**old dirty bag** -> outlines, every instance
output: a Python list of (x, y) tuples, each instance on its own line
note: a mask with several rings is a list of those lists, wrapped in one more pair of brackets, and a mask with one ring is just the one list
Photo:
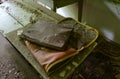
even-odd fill
[(40, 21), (38, 21), (30, 27), (24, 30), (21, 36), (23, 37), (21, 38), (24, 38), (28, 40), (41, 46), (42, 46), (54, 49), (55, 50), (64, 50), (66, 47), (66, 45), (70, 36), (70, 34), (72, 30), (72, 26), (68, 24), (59, 24), (52, 22)]
[[(65, 26), (65, 29), (69, 28), (69, 34), (64, 44), (66, 44), (66, 48), (63, 49), (65, 50), (55, 49), (55, 51), (53, 47), (51, 50), (51, 48), (36, 44), (37, 43), (33, 43), (34, 41), (29, 40), (29, 38), (23, 35), (28, 28), (29, 30), (29, 27), (25, 29), (21, 36), (23, 37), (21, 38), (28, 39), (25, 42), (26, 45), (31, 52), (31, 53), (35, 58), (42, 66), (45, 70), (48, 75), (49, 73), (50, 78), (55, 79), (63, 79), (62, 77), (64, 77), (64, 79), (65, 79), (69, 77), (69, 76), (82, 61), (86, 58), (96, 45), (95, 43), (94, 43), (98, 36), (98, 32), (93, 28), (88, 26), (83, 25), (76, 21), (71, 18), (66, 18), (58, 23), (59, 26), (59, 24), (64, 25), (68, 25), (70, 26)], [(61, 77), (60, 78), (62, 72), (65, 72), (64, 76)], [(70, 67), (68, 72), (68, 66)], [(30, 28), (32, 27), (31, 25)], [(63, 27), (62, 25), (61, 27)], [(80, 52), (81, 50), (81, 54)], [(85, 48), (87, 49), (84, 49)]]

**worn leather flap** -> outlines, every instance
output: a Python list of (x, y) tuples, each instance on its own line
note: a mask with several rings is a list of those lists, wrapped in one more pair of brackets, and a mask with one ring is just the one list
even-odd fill
[(41, 21), (37, 21), (37, 22), (28, 28), (23, 31), (22, 36), (24, 38), (32, 42), (40, 45), (46, 47), (58, 50), (64, 50), (66, 48), (66, 44), (68, 40), (68, 39), (70, 36), (72, 30), (72, 26), (68, 24), (59, 24), (52, 22)]

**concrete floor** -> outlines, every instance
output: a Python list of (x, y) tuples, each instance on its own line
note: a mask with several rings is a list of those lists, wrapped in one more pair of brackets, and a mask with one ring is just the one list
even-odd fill
[(39, 75), (38, 74), (35, 70), (23, 57), (9, 42), (0, 32), (0, 42), (1, 40), (0, 45), (0, 49), (1, 47), (0, 52), (0, 79), (40, 79)]

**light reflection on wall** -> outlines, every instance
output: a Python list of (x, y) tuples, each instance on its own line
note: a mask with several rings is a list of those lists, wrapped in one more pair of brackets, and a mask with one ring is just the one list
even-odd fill
[(117, 4), (105, 1), (105, 3), (108, 7), (114, 14), (119, 20), (120, 18), (120, 4)]
[(111, 31), (107, 29), (103, 29), (101, 30), (106, 37), (112, 40), (114, 40), (115, 37), (114, 32)]
[(72, 4), (61, 8), (59, 8), (57, 9), (57, 13), (65, 17), (71, 17), (77, 20), (78, 18), (78, 12), (77, 3)]
[(51, 8), (45, 4), (41, 2), (38, 0), (37, 1), (37, 3), (45, 7), (50, 10), (51, 10)]

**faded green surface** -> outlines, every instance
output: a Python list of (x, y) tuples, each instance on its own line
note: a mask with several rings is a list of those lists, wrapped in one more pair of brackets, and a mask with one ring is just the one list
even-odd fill
[(0, 30), (2, 30), (4, 34), (8, 33), (19, 28), (20, 28), (24, 27), (18, 23), (15, 19), (8, 14), (2, 9), (0, 7)]
[[(13, 17), (20, 23), (24, 26), (29, 23), (30, 23), (30, 20), (33, 19), (34, 21), (35, 17), (36, 17), (34, 11), (33, 13), (26, 9), (25, 11), (25, 9), (23, 10), (24, 9), (20, 8), (24, 6), (19, 4), (16, 3), (16, 4), (13, 2), (6, 2), (3, 4), (1, 4), (1, 8), (3, 9), (9, 14)], [(40, 15), (40, 14), (39, 13), (39, 15)]]
[[(14, 1), (18, 1), (16, 2), (21, 3), (28, 8), (29, 8), (36, 11), (36, 10), (43, 15), (39, 18), (43, 18), (42, 19), (44, 18), (46, 20), (50, 20), (50, 19), (54, 21), (57, 21), (55, 20), (59, 21), (63, 19), (63, 17), (57, 14), (52, 11), (47, 9), (39, 4), (37, 1), (31, 0), (11, 0)], [(23, 6), (23, 8), (24, 8), (24, 7)], [(47, 17), (46, 18), (46, 16), (47, 16)]]

